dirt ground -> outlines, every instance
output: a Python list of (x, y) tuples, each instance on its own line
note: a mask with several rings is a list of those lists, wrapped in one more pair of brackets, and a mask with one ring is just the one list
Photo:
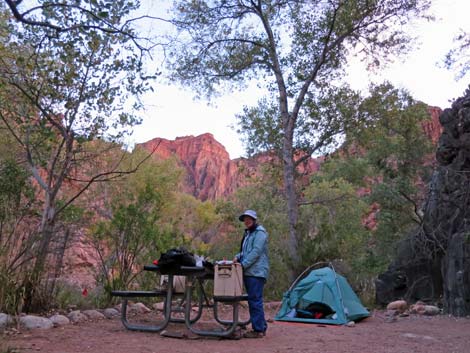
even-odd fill
[[(470, 318), (455, 318), (441, 315), (432, 317), (412, 315), (391, 320), (381, 311), (374, 311), (369, 318), (357, 323), (353, 327), (272, 322), (276, 309), (267, 309), (266, 315), (269, 320), (269, 327), (266, 337), (259, 339), (250, 339), (244, 338), (236, 340), (201, 337), (189, 334), (183, 324), (171, 323), (166, 330), (184, 337), (178, 338), (165, 337), (157, 333), (148, 333), (125, 330), (119, 318), (84, 323), (46, 330), (34, 330), (0, 335), (1, 346), (0, 352), (18, 353), (29, 352), (66, 353), (145, 353), (168, 352), (221, 353), (244, 352), (268, 353), (305, 352), (340, 353), (344, 352), (379, 353), (470, 353)], [(210, 318), (205, 316), (200, 320), (206, 325), (211, 325)]]

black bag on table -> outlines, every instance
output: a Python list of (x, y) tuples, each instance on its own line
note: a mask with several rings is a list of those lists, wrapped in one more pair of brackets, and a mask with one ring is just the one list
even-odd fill
[(181, 248), (174, 248), (169, 250), (164, 253), (162, 253), (158, 261), (158, 265), (161, 269), (165, 271), (172, 270), (178, 270), (182, 266), (196, 266), (196, 261), (194, 255), (184, 248), (180, 247)]

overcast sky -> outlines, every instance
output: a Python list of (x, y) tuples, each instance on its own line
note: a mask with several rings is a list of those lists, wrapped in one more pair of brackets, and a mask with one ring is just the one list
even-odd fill
[[(380, 82), (386, 79), (392, 82), (396, 87), (405, 88), (417, 99), (430, 105), (445, 108), (450, 106), (450, 101), (462, 95), (465, 89), (470, 84), (470, 77), (456, 82), (454, 73), (438, 66), (451, 46), (453, 38), (460, 28), (470, 33), (470, 0), (433, 0), (432, 10), (437, 20), (431, 23), (423, 22), (412, 29), (418, 39), (419, 47), (400, 62), (395, 63), (378, 77), (374, 77), (364, 71), (359, 64), (353, 62), (348, 72), (350, 85), (355, 89), (365, 89), (371, 81)], [(260, 93), (254, 88), (241, 92), (234, 92), (211, 102), (211, 106), (206, 101), (194, 101), (192, 93), (177, 86), (158, 85), (154, 93), (145, 97), (146, 110), (143, 115), (144, 121), (142, 125), (136, 128), (131, 142), (139, 143), (158, 137), (173, 139), (179, 136), (196, 135), (211, 132), (217, 140), (225, 146), (232, 159), (244, 155), (244, 150), (238, 136), (232, 126), (236, 123), (235, 115), (241, 111), (243, 106), (256, 103)]]

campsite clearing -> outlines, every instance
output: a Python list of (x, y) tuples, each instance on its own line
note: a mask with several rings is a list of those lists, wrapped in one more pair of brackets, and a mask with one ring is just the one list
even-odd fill
[[(204, 353), (220, 353), (251, 352), (262, 353), (311, 352), (334, 353), (358, 352), (367, 353), (465, 353), (469, 351), (470, 343), (470, 319), (444, 316), (424, 316), (412, 315), (405, 317), (399, 317), (389, 323), (383, 311), (372, 311), (370, 317), (354, 325), (354, 327), (285, 322), (270, 322), (267, 337), (260, 339), (246, 339), (236, 340), (190, 337), (180, 339), (164, 337), (157, 333), (132, 332), (125, 329), (118, 318), (110, 320), (101, 320), (47, 330), (36, 330), (0, 336), (0, 352), (4, 346), (16, 348), (10, 352), (84, 353), (88, 352), (105, 353), (151, 353), (155, 352)], [(272, 318), (276, 315), (275, 305), (267, 311), (267, 318)], [(171, 324), (168, 330), (179, 331), (183, 325)]]

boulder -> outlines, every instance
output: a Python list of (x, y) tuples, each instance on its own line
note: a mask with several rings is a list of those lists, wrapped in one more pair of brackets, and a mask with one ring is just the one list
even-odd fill
[(427, 315), (430, 316), (438, 315), (442, 312), (441, 311), (438, 307), (431, 305), (425, 305), (423, 315)]
[(164, 302), (159, 302), (154, 304), (152, 305), (154, 306), (152, 306), (154, 310), (159, 311), (163, 311), (164, 309)]
[(104, 319), (105, 317), (105, 315), (100, 312), (96, 310), (86, 310), (82, 312), (84, 313), (83, 314), (87, 316), (89, 320), (90, 319), (93, 320), (97, 320)]
[(104, 316), (108, 319), (112, 319), (112, 318), (120, 315), (120, 313), (117, 309), (113, 308), (108, 308), (103, 311)]
[(404, 298), (409, 302), (415, 302), (420, 300), (435, 301), (442, 295), (442, 289), (441, 259), (438, 257), (434, 258), (430, 258), (420, 252), (422, 251), (421, 241), (414, 232), (409, 235), (409, 236), (402, 240), (398, 246), (396, 259), (390, 265), (386, 272), (379, 275), (376, 281), (376, 300), (377, 304), (385, 306), (389, 303), (396, 300), (400, 300)]
[(79, 311), (80, 310), (76, 310), (71, 312), (66, 316), (70, 319), (71, 322), (75, 324), (76, 323), (84, 322), (88, 320), (88, 317), (84, 314)]
[(52, 322), (54, 326), (54, 327), (58, 327), (68, 325), (70, 324), (70, 320), (65, 316), (63, 315), (58, 314), (54, 315), (49, 318)]
[(143, 314), (151, 312), (151, 310), (142, 303), (136, 303), (131, 305), (130, 304), (129, 311), (130, 313), (135, 314)]
[(8, 326), (12, 324), (13, 324), (14, 320), (13, 320), (12, 316), (4, 313), (0, 313), (0, 330), (3, 330)]
[(423, 315), (426, 309), (425, 308), (426, 305), (422, 302), (418, 302), (410, 306), (410, 312), (413, 314)]
[(397, 300), (399, 301), (394, 301), (388, 304), (386, 308), (388, 309), (386, 310), (395, 310), (399, 313), (402, 313), (408, 309), (408, 305), (406, 301), (402, 300)]
[(50, 329), (54, 327), (53, 323), (50, 319), (42, 317), (31, 315), (25, 315), (20, 318), (20, 324), (23, 328), (28, 329)]

